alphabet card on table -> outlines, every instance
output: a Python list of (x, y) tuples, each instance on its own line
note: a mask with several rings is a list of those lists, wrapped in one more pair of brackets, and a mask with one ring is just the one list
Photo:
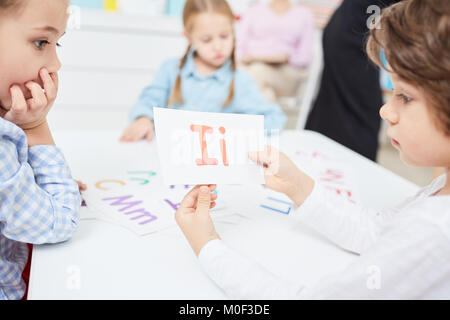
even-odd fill
[[(310, 139), (301, 141), (297, 132), (284, 133), (281, 146), (281, 150), (287, 154), (297, 165), (317, 182), (336, 194), (345, 198), (352, 202), (356, 203), (360, 202), (360, 198), (359, 189), (353, 168), (349, 165), (339, 156), (340, 152), (333, 144), (326, 144), (323, 139)], [(297, 143), (300, 139), (301, 143)]]
[[(171, 186), (167, 187), (162, 185), (138, 184), (127, 184), (123, 182), (119, 185), (120, 180), (100, 180), (103, 182), (93, 183), (89, 183), (88, 189), (84, 191), (82, 195), (86, 205), (83, 212), (82, 219), (87, 220), (94, 219), (119, 225), (141, 236), (143, 236), (169, 228), (176, 226), (174, 215), (186, 194), (193, 186), (186, 185), (180, 186)], [(227, 207), (223, 200), (218, 198), (216, 207), (210, 211), (213, 218), (226, 216), (230, 213), (226, 210)]]
[(121, 190), (108, 191), (88, 190), (82, 194), (87, 206), (91, 211), (96, 213), (96, 219), (117, 224), (141, 236), (156, 232), (170, 227), (175, 225), (173, 208), (172, 210), (169, 206), (165, 206), (159, 201), (161, 196), (157, 191), (150, 195), (147, 188), (128, 187)]
[(156, 138), (163, 180), (166, 185), (199, 184), (265, 184), (263, 169), (248, 159), (248, 151), (264, 151), (264, 116), (256, 115), (197, 112), (155, 107), (154, 110)]

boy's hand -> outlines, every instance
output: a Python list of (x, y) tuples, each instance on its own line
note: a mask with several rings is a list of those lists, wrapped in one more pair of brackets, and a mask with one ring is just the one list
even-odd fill
[(314, 182), (310, 177), (300, 170), (297, 167), (286, 155), (275, 148), (267, 146), (263, 152), (249, 152), (249, 158), (264, 167), (265, 180), (266, 182), (265, 186), (275, 191), (280, 192), (285, 194), (299, 206), (303, 203), (313, 190)]
[(216, 186), (215, 185), (203, 186), (197, 186), (190, 191), (185, 197), (175, 215), (176, 220), (195, 253), (198, 256), (201, 250), (209, 241), (220, 238), (216, 231), (212, 220), (210, 216), (209, 211), (215, 206), (216, 194), (211, 194), (211, 192), (215, 190)]
[(56, 73), (49, 74), (46, 68), (40, 70), (39, 75), (42, 81), (44, 88), (41, 87), (38, 83), (31, 81), (26, 83), (25, 86), (31, 93), (32, 98), (26, 99), (21, 89), (18, 85), (14, 85), (10, 88), (11, 98), (11, 108), (4, 113), (3, 118), (15, 124), (24, 130), (30, 130), (38, 127), (45, 123), (47, 115), (53, 104), (56, 98), (58, 89), (58, 77)]
[(153, 122), (150, 118), (146, 117), (141, 117), (136, 120), (125, 130), (120, 139), (121, 142), (135, 142), (144, 138), (149, 142), (151, 142), (153, 138), (154, 131), (154, 127)]
[(78, 185), (79, 190), (80, 192), (85, 191), (87, 190), (87, 186), (82, 182), (78, 180), (75, 180)]

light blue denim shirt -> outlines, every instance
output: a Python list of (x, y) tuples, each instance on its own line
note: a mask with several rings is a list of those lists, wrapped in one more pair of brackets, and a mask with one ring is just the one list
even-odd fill
[[(181, 71), (183, 104), (169, 106), (178, 109), (196, 111), (265, 115), (265, 130), (283, 129), (287, 120), (286, 116), (277, 104), (269, 102), (262, 96), (256, 83), (249, 75), (239, 70), (232, 72), (230, 59), (213, 74), (206, 76), (200, 75), (195, 65), (193, 51), (188, 57), (186, 62)], [(134, 121), (137, 117), (146, 116), (153, 119), (153, 107), (166, 107), (177, 77), (179, 73), (179, 59), (170, 59), (164, 62), (156, 74), (151, 84), (143, 90), (138, 101), (132, 109), (130, 115), (130, 120)], [(229, 94), (229, 89), (233, 76), (235, 80), (235, 91), (234, 98), (230, 104), (224, 107), (223, 105)]]

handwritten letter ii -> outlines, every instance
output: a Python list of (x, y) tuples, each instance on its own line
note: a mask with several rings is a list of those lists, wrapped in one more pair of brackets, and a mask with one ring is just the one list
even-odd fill
[(248, 159), (248, 151), (262, 151), (264, 147), (264, 117), (259, 115), (250, 115), (217, 113), (197, 112), (163, 108), (154, 108), (156, 138), (158, 146), (158, 151), (164, 183), (168, 185), (187, 184), (264, 184), (263, 169)]

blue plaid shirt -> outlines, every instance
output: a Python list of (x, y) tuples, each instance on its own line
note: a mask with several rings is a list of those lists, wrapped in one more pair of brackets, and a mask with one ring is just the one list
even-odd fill
[(54, 146), (40, 146), (28, 147), (26, 136), (22, 129), (0, 117), (0, 299), (21, 299), (25, 291), (25, 285), (21, 276), (28, 257), (28, 249), (26, 243), (40, 244), (61, 242), (69, 239), (76, 229), (78, 223), (81, 200), (77, 184), (73, 179), (62, 153)]

